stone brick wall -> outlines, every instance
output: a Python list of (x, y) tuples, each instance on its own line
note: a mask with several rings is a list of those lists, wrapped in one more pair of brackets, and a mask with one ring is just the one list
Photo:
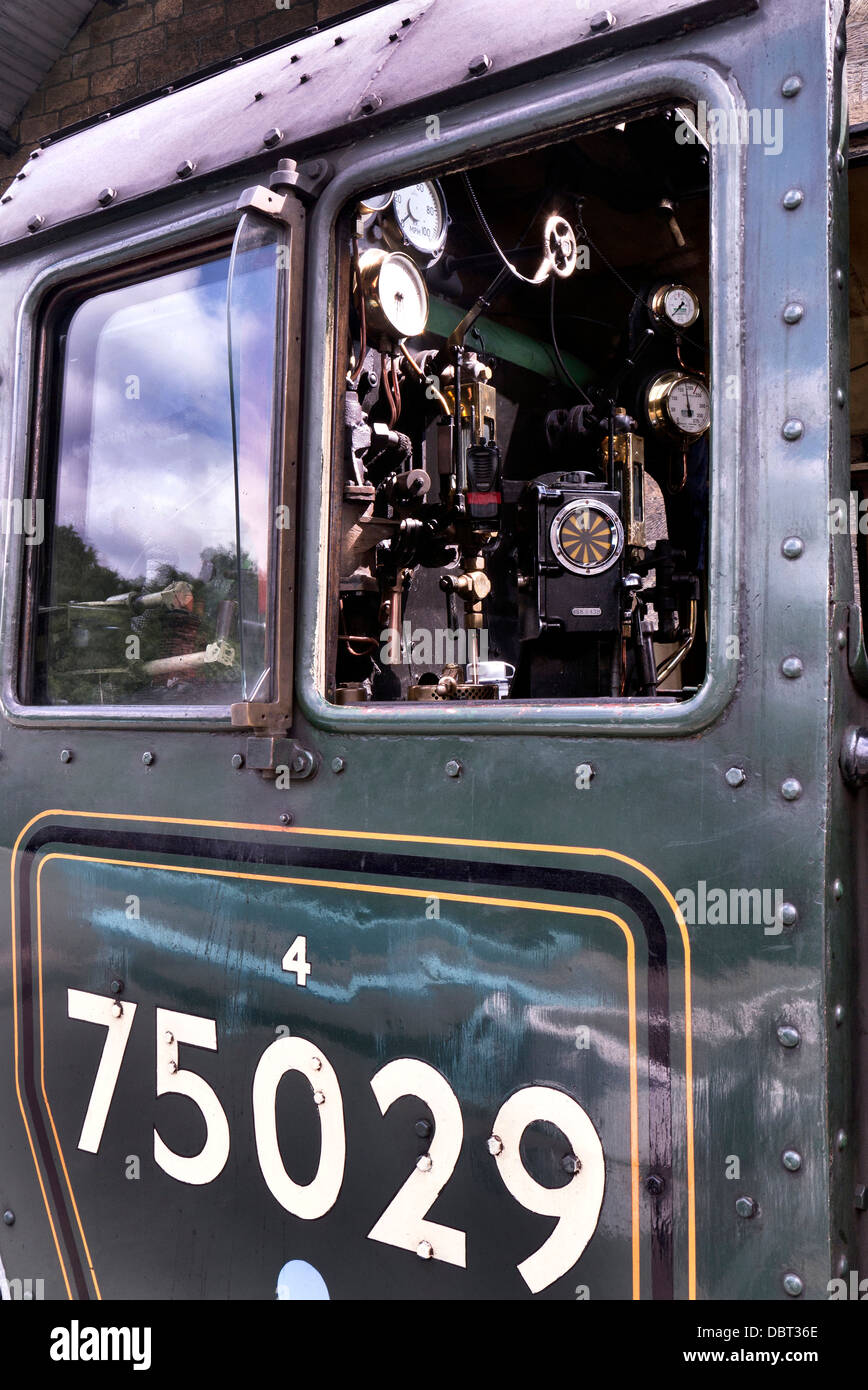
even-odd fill
[(98, 113), (242, 51), (357, 8), (361, 0), (289, 0), (287, 9), (277, 0), (126, 0), (118, 7), (99, 1), (9, 132), (21, 142), (21, 150), (8, 158), (0, 157), (0, 189), (5, 188), (41, 138), (69, 124)]

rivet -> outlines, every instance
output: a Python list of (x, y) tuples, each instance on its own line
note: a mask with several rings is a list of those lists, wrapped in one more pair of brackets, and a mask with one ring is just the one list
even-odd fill
[(836, 388), (835, 397), (837, 405), (842, 408), (846, 405), (846, 392), (840, 387)]
[(488, 1152), (493, 1156), (498, 1157), (503, 1151), (503, 1143), (499, 1136), (492, 1134), (487, 1141)]
[(421, 1172), (427, 1172), (431, 1171), (433, 1165), (432, 1160), (429, 1154), (424, 1154), (418, 1159), (416, 1165), (416, 1169)]
[(300, 75), (300, 79), (299, 80), (300, 84), (306, 84), (310, 79), (310, 74), (305, 73)]
[(35, 233), (44, 225), (45, 221), (44, 215), (36, 214), (29, 219), (27, 225), (28, 229), (31, 233)]
[(318, 1056), (313, 1056), (311, 1059), (311, 1066), (313, 1071), (318, 1072), (322, 1069), (322, 1059)]
[(847, 644), (847, 634), (842, 630), (837, 630), (835, 638), (838, 648), (843, 650)]
[(736, 1200), (735, 1207), (737, 1214), (744, 1219), (749, 1219), (755, 1216), (758, 1208), (756, 1202), (751, 1197), (743, 1196)]
[(341, 773), (345, 767), (345, 762), (343, 758), (338, 756), (332, 759), (331, 766), (332, 771), (337, 774)]
[(843, 34), (839, 33), (836, 37), (835, 42), (835, 49), (836, 55), (839, 59), (843, 59), (846, 54), (846, 40)]
[(841, 1025), (845, 1016), (845, 1011), (843, 1005), (839, 1004), (835, 1006), (834, 1013), (834, 1019), (837, 1026)]
[(67, 763), (71, 762), (73, 755), (71, 750), (65, 748), (60, 751), (60, 761), (63, 763)]
[(116, 978), (111, 981), (110, 989), (112, 993), (117, 995), (123, 992), (124, 984), (122, 980)]
[(801, 1040), (799, 1031), (793, 1025), (780, 1025), (776, 1031), (778, 1041), (784, 1047), (790, 1049), (797, 1047)]
[(275, 146), (283, 140), (283, 131), (279, 128), (275, 127), (269, 129), (265, 134), (263, 138), (264, 145), (269, 148)]
[(492, 67), (492, 61), (487, 54), (483, 53), (473, 58), (468, 65), (468, 70), (471, 75), (476, 76), (480, 76)]
[(793, 442), (801, 438), (804, 433), (804, 426), (802, 421), (795, 418), (790, 418), (784, 422), (781, 433), (787, 441)]
[(593, 15), (590, 21), (590, 29), (592, 33), (602, 32), (614, 26), (615, 22), (615, 17), (610, 11), (604, 10)]
[(0, 203), (7, 204), (13, 201), (13, 196), (7, 192), (1, 199), (0, 197)]
[(864, 1210), (868, 1209), (868, 1187), (864, 1184), (857, 1184), (854, 1193), (854, 1205), (857, 1210)]
[(300, 61), (300, 55), (296, 53), (291, 55), (290, 59), (291, 65), (299, 61)]
[(784, 1276), (783, 1282), (783, 1286), (788, 1295), (795, 1297), (800, 1295), (803, 1291), (804, 1286), (803, 1282), (799, 1276), (793, 1273), (789, 1273)]
[(779, 919), (783, 925), (789, 927), (795, 925), (798, 917), (798, 913), (796, 908), (793, 903), (786, 902), (781, 905), (779, 912)]
[(844, 891), (844, 886), (842, 881), (840, 878), (836, 878), (833, 882), (833, 895), (838, 901), (842, 898)]
[(646, 1192), (652, 1196), (659, 1196), (663, 1194), (665, 1183), (660, 1175), (652, 1174), (646, 1178), (645, 1185)]
[(111, 1012), (113, 1017), (118, 1018), (122, 1017), (123, 1013), (123, 1008), (121, 1002), (116, 1002), (112, 1005)]
[(843, 289), (845, 284), (845, 276), (842, 268), (837, 268), (835, 274), (835, 278), (836, 284), (839, 289)]
[(292, 815), (289, 813), (282, 813), (279, 817), (279, 823), (285, 825), (289, 825), (292, 823), (293, 819)]
[(10, 1210), (5, 1210), (3, 1214), (3, 1222), (8, 1226), (14, 1225), (15, 1219), (15, 1214)]
[(783, 798), (789, 801), (794, 801), (800, 798), (802, 794), (802, 784), (795, 778), (786, 778), (781, 786), (781, 794)]
[(428, 1120), (423, 1118), (417, 1121), (414, 1127), (416, 1135), (420, 1138), (429, 1138), (433, 1130), (433, 1124)]
[(788, 1148), (782, 1155), (782, 1161), (783, 1165), (788, 1171), (795, 1172), (801, 1168), (802, 1160), (801, 1155), (796, 1151)]
[(418, 1243), (416, 1250), (417, 1255), (422, 1259), (428, 1260), (432, 1258), (434, 1253), (432, 1245), (427, 1240), (423, 1240)]
[(571, 1153), (564, 1156), (561, 1161), (561, 1166), (564, 1171), (572, 1176), (576, 1175), (581, 1170), (582, 1166), (580, 1159), (574, 1154)]
[(237, 770), (242, 768), (244, 765), (244, 757), (239, 753), (234, 753), (231, 759), (231, 764), (232, 768)]
[(804, 200), (804, 194), (801, 189), (788, 189), (783, 198), (783, 207), (787, 210), (794, 210), (798, 208)]
[(101, 207), (107, 207), (113, 202), (117, 195), (117, 189), (110, 187), (105, 187), (99, 194), (97, 200)]
[(462, 765), (458, 760), (452, 759), (447, 762), (445, 766), (445, 773), (451, 778), (457, 778), (460, 776), (462, 769)]
[(842, 151), (836, 151), (835, 161), (835, 165), (837, 173), (842, 173), (847, 165)]
[(265, 94), (261, 91), (254, 92), (254, 101), (258, 102), (262, 100)]
[(170, 1059), (167, 1064), (167, 1068), (170, 1074), (175, 1074), (178, 1070), (178, 1065), (176, 1061), (172, 1059)]
[(371, 114), (377, 110), (382, 106), (382, 99), (378, 94), (371, 92), (366, 95), (361, 102), (360, 109), (363, 114)]
[(787, 304), (783, 312), (783, 318), (786, 323), (792, 325), (799, 323), (802, 319), (804, 315), (804, 308), (800, 303), (793, 302)]
[(836, 1270), (838, 1277), (845, 1278), (849, 1273), (850, 1267), (849, 1262), (846, 1256), (842, 1254), (839, 1258), (837, 1263)]
[(843, 1151), (847, 1146), (847, 1133), (843, 1130), (839, 1130), (836, 1135), (836, 1145), (839, 1151)]
[(389, 41), (392, 43), (397, 42), (399, 36), (397, 32), (393, 32), (389, 34)]
[(781, 547), (783, 555), (790, 560), (798, 558), (803, 554), (804, 548), (804, 544), (801, 538), (792, 536), (785, 538)]
[(314, 1103), (318, 1106), (322, 1106), (325, 1102), (326, 1098), (324, 1093), (320, 1090), (314, 1090), (313, 1097)]
[(176, 169), (176, 176), (180, 179), (185, 179), (191, 176), (195, 170), (196, 166), (195, 162), (188, 159), (181, 162)]
[(339, 35), (334, 38), (334, 46), (338, 46), (342, 44), (344, 40), (343, 36)]
[(797, 657), (792, 656), (784, 659), (781, 665), (782, 674), (789, 679), (797, 679), (801, 677), (803, 673), (803, 662)]
[(170, 1031), (166, 1031), (164, 1034), (164, 1041), (167, 1045), (171, 1045), (174, 1041), (174, 1034)]
[(142, 763), (146, 766), (151, 766), (155, 760), (155, 756), (153, 752), (147, 749), (142, 755)]
[(744, 770), (738, 767), (730, 767), (725, 774), (725, 780), (730, 787), (736, 788), (744, 784), (746, 777)]
[(781, 88), (782, 95), (786, 98), (793, 98), (802, 90), (803, 84), (802, 79), (797, 75), (789, 75), (783, 82)]

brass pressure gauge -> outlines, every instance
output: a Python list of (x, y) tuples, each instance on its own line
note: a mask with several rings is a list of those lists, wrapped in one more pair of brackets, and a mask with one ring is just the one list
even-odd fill
[(360, 262), (361, 285), (368, 324), (371, 329), (397, 341), (417, 336), (425, 330), (429, 309), (429, 300), (424, 278), (415, 263), (403, 254), (376, 250), (365, 253)]
[(682, 284), (664, 284), (656, 290), (651, 301), (651, 308), (655, 315), (666, 320), (674, 329), (685, 330), (695, 323), (700, 313), (700, 300), (693, 290)]
[(701, 377), (676, 370), (662, 373), (649, 384), (646, 399), (646, 409), (650, 425), (657, 432), (682, 441), (700, 438), (710, 427), (710, 399), (707, 384)]
[(571, 501), (556, 514), (550, 527), (550, 543), (554, 554), (560, 564), (573, 573), (587, 576), (601, 573), (614, 564), (623, 550), (624, 534), (622, 523), (615, 511), (601, 500), (586, 497)]
[(394, 194), (392, 190), (388, 192), (374, 195), (366, 195), (359, 200), (359, 210), (365, 216), (382, 212), (391, 204)]

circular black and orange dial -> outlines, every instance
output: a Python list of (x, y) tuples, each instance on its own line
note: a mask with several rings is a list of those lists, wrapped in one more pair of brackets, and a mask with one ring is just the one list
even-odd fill
[(619, 517), (606, 503), (590, 498), (582, 498), (570, 502), (557, 513), (551, 525), (550, 539), (553, 552), (560, 564), (573, 573), (591, 575), (604, 571), (616, 561), (623, 548), (624, 538), (623, 527)]

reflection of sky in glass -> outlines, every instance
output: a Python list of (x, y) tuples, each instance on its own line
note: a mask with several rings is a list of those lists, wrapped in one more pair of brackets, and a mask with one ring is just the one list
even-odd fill
[[(227, 258), (94, 296), (75, 312), (68, 331), (65, 359), (56, 524), (70, 525), (97, 550), (99, 561), (131, 581), (143, 576), (150, 585), (165, 564), (196, 578), (200, 573), (202, 551), (213, 546), (235, 551), (234, 489), (226, 327)], [(238, 255), (233, 306), (233, 340), (240, 368), (238, 396), (242, 548), (265, 574), (268, 541), (267, 486), (273, 381), (275, 257), (273, 246)]]

